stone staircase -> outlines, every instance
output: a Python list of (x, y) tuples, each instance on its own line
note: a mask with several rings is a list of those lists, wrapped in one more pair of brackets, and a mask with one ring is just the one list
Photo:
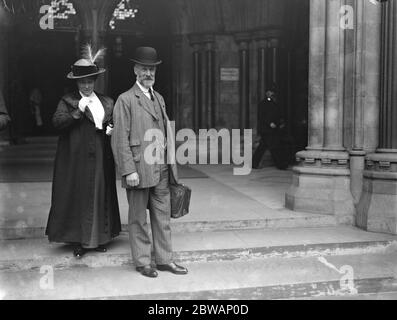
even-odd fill
[[(174, 255), (175, 261), (188, 267), (189, 275), (180, 276), (160, 272), (158, 279), (148, 279), (137, 273), (132, 263), (126, 225), (128, 220), (125, 194), (118, 184), (118, 191), (123, 233), (110, 244), (106, 253), (89, 252), (79, 261), (72, 256), (71, 247), (61, 244), (50, 244), (43, 235), (48, 214), (51, 185), (50, 181), (0, 182), (0, 299), (231, 299), (305, 299), (338, 298), (348, 299), (373, 294), (383, 296), (397, 294), (397, 236), (370, 233), (348, 226), (339, 226), (333, 216), (294, 212), (284, 209), (282, 201), (284, 189), (288, 187), (291, 178), (289, 173), (270, 169), (258, 170), (248, 177), (233, 177), (228, 168), (205, 166), (206, 178), (188, 178), (183, 181), (193, 188), (191, 211), (186, 217), (172, 221)], [(14, 164), (20, 167), (31, 166), (33, 162), (40, 166), (53, 159), (56, 140), (49, 138), (35, 138), (28, 145), (7, 147), (7, 152), (0, 152), (0, 167), (5, 168)]]
[(55, 157), (56, 148), (58, 139), (58, 137), (50, 136), (45, 136), (41, 137), (26, 137), (23, 144), (6, 146), (0, 147), (0, 166), (14, 165), (25, 164), (45, 164), (52, 163)]
[[(351, 297), (358, 294), (397, 292), (397, 237), (366, 232), (350, 227), (335, 227), (279, 229), (247, 229), (175, 233), (173, 238), (175, 261), (188, 267), (189, 275), (179, 276), (160, 272), (158, 279), (144, 278), (135, 271), (132, 263), (127, 234), (123, 234), (110, 244), (107, 253), (88, 252), (80, 261), (73, 258), (70, 246), (49, 244), (44, 238), (0, 241), (0, 294), (5, 299), (210, 299), (294, 299), (314, 297)], [(53, 276), (50, 287), (43, 285), (43, 278)], [(351, 282), (342, 281), (350, 269)]]

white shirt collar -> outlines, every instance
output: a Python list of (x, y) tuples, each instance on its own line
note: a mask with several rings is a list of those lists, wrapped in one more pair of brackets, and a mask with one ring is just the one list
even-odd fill
[[(88, 98), (92, 98), (97, 96), (96, 95), (94, 91), (92, 93)], [(80, 90), (79, 92), (82, 97), (86, 97)]]
[[(142, 86), (139, 82), (140, 81), (136, 81), (137, 84), (141, 90), (145, 93), (149, 93), (149, 89), (146, 88)], [(152, 87), (150, 88), (152, 91), (153, 93), (153, 89)]]

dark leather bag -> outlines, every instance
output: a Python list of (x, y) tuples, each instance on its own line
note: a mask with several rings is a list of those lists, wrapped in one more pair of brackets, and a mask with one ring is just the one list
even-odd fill
[(183, 184), (170, 184), (171, 206), (171, 218), (179, 218), (184, 216), (189, 213), (189, 209), (191, 194), (191, 189), (187, 186)]
[(172, 173), (172, 170), (170, 170), (170, 183), (169, 183), (171, 203), (171, 217), (176, 219), (184, 216), (189, 213), (189, 209), (191, 196), (191, 189), (187, 186), (176, 181)]

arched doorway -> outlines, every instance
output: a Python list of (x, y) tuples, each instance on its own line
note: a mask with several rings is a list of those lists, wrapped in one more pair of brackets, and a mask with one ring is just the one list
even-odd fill
[[(156, 48), (159, 56), (163, 62), (158, 68), (156, 79), (155, 89), (161, 93), (167, 102), (169, 115), (172, 117), (173, 112), (172, 107), (172, 90), (171, 86), (172, 82), (172, 78), (171, 51), (172, 47), (170, 23), (171, 18), (170, 11), (170, 6), (163, 1), (149, 0), (144, 1), (133, 1), (129, 2), (121, 1), (117, 5), (112, 18), (108, 26), (106, 45), (108, 49), (109, 87), (108, 93), (115, 99), (122, 93), (126, 91), (132, 87), (135, 81), (135, 76), (133, 70), (133, 64), (130, 60), (133, 56), (137, 47), (142, 46), (150, 46)], [(122, 17), (129, 14), (129, 18), (124, 20)]]
[[(11, 138), (17, 143), (23, 137), (41, 135), (51, 135), (55, 133), (51, 123), (52, 116), (56, 109), (58, 101), (63, 94), (71, 89), (72, 84), (66, 79), (66, 75), (76, 58), (76, 46), (78, 34), (80, 27), (80, 19), (71, 2), (66, 0), (53, 2), (49, 1), (32, 1), (28, 7), (21, 7), (10, 15), (11, 24), (8, 29), (7, 35), (8, 41), (8, 68), (6, 86), (8, 108), (12, 118)], [(54, 28), (44, 29), (40, 22), (48, 11), (39, 12), (42, 5), (52, 5), (57, 7), (53, 10), (54, 20)], [(40, 102), (40, 117), (34, 115), (30, 102), (31, 98)]]

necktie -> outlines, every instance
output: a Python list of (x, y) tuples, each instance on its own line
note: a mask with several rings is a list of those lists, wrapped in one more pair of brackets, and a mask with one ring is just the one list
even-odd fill
[(154, 101), (154, 96), (151, 88), (149, 88), (150, 99), (153, 101)]

